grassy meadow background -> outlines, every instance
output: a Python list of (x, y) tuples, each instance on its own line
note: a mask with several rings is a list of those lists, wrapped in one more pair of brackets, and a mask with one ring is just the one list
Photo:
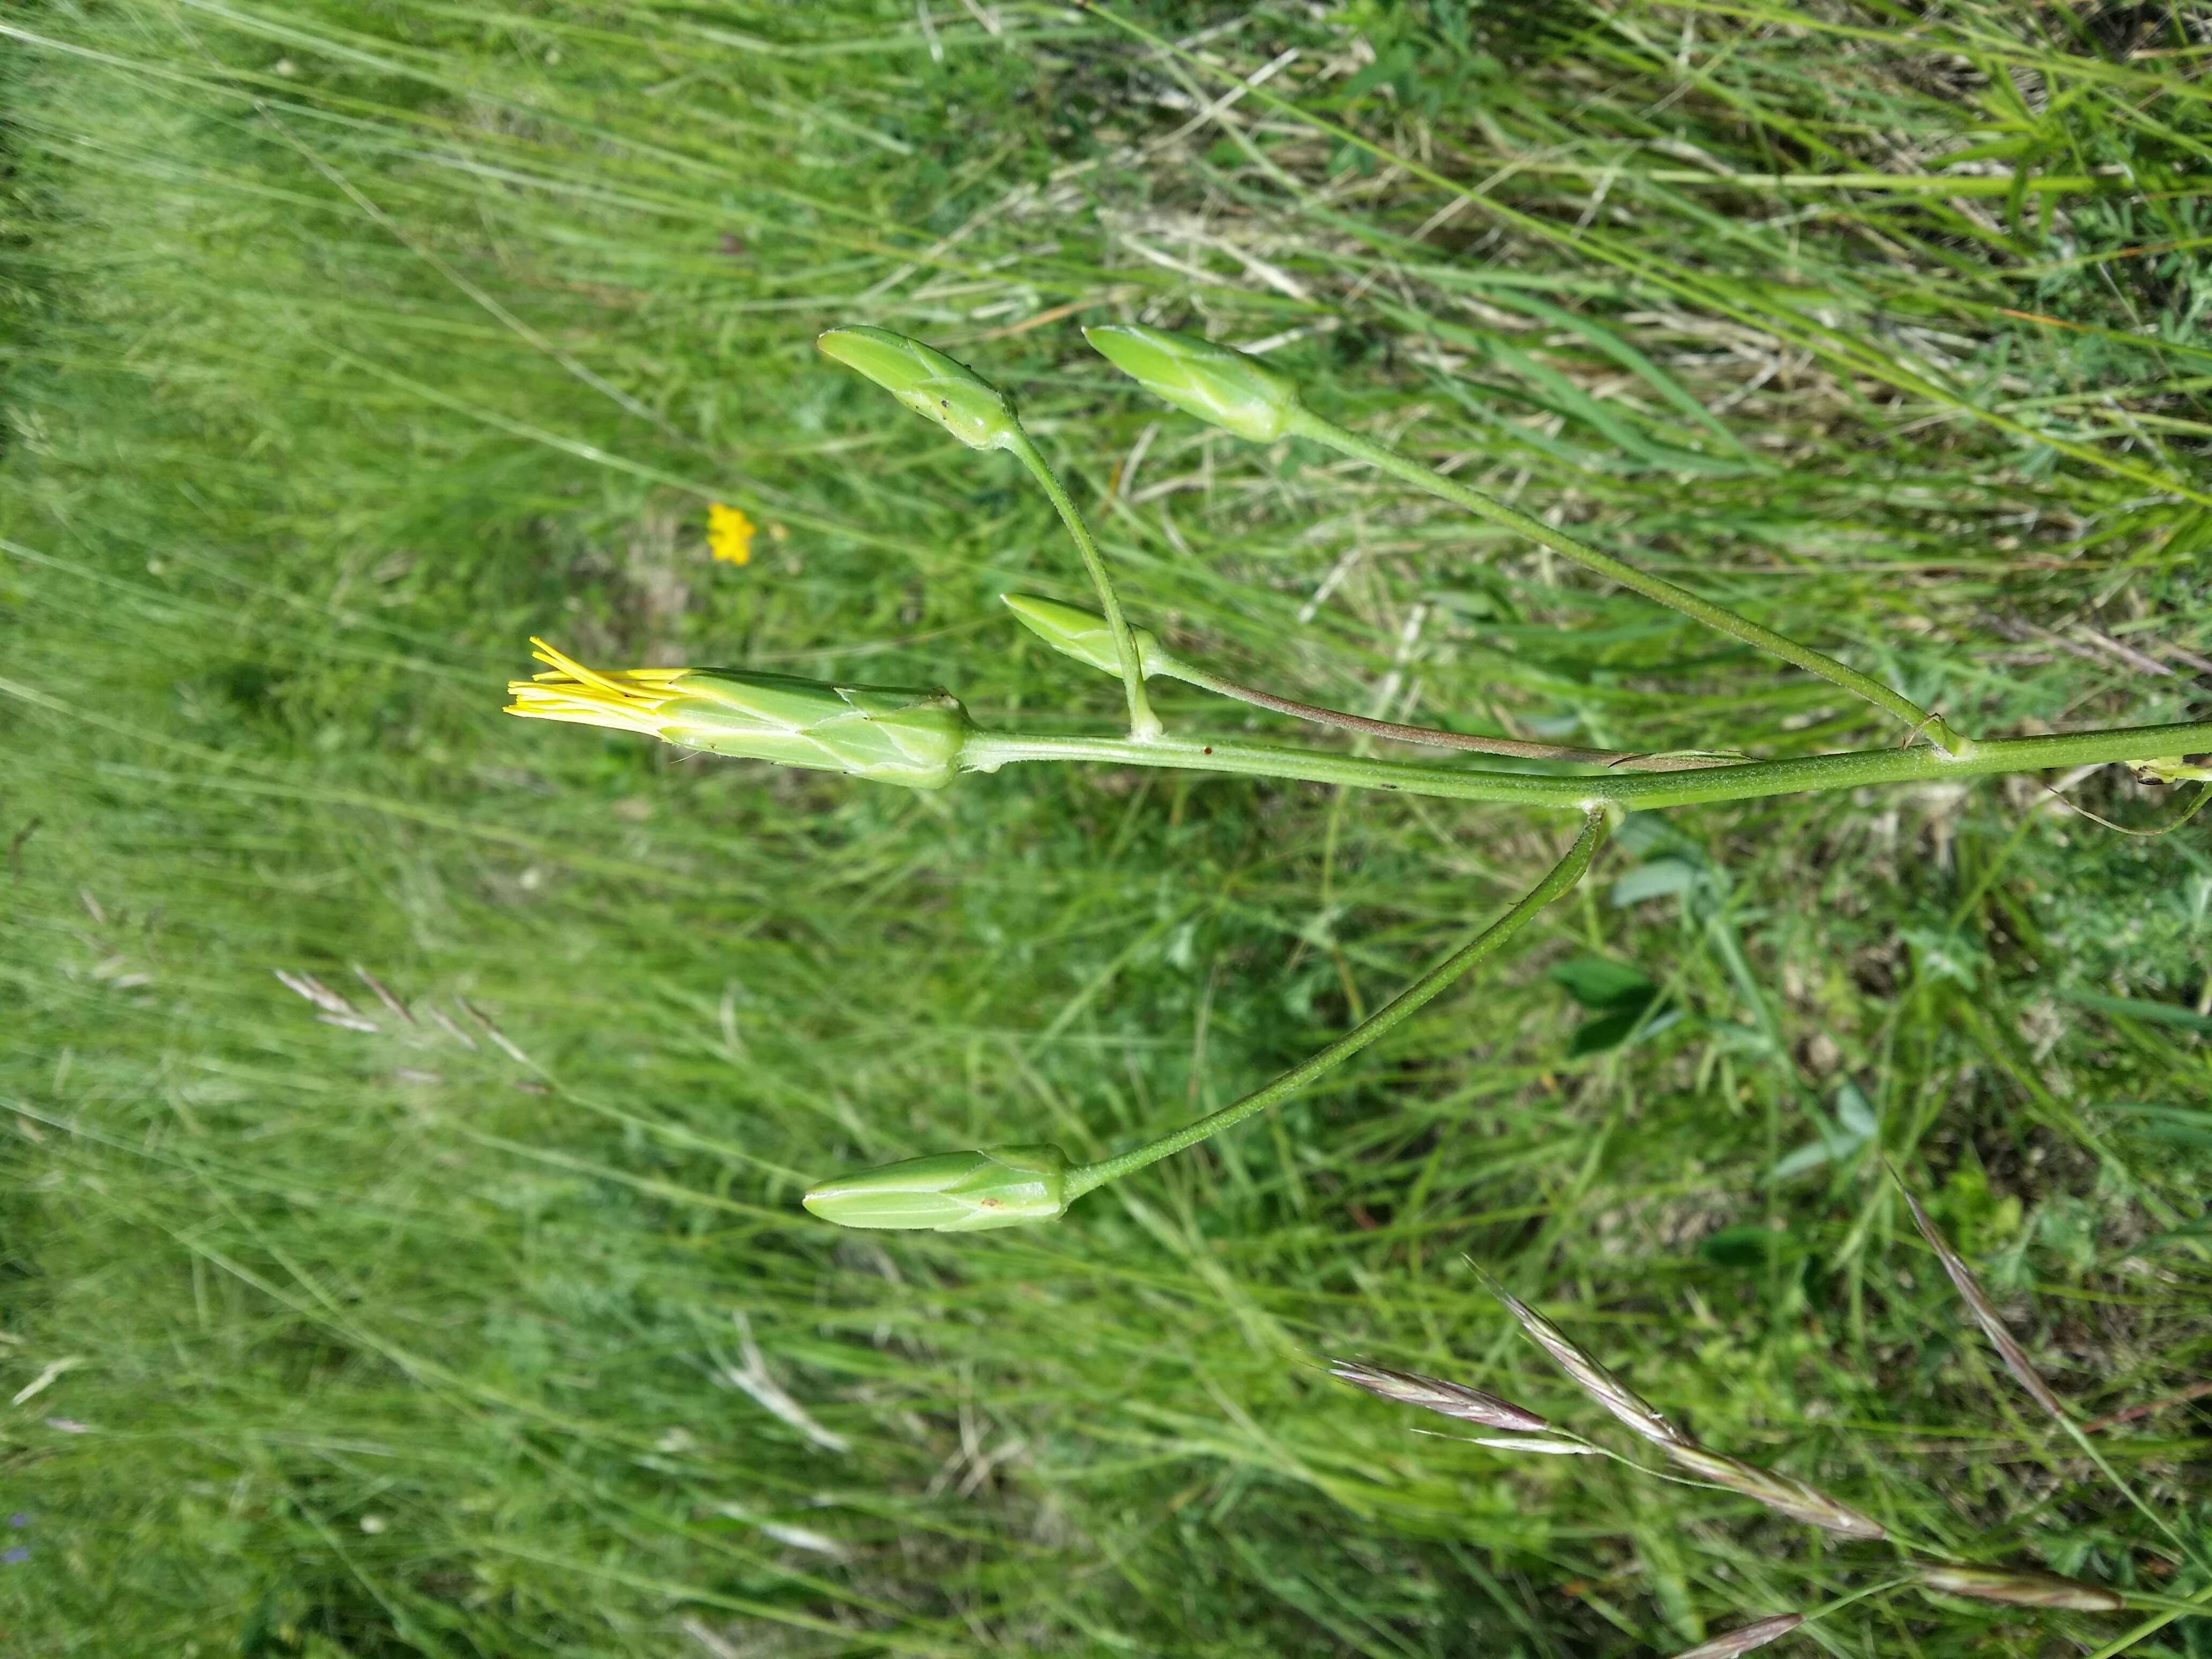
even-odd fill
[[(1867, 1590), (1776, 1652), (2212, 1656), (2212, 817), (2154, 840), (2100, 827), (2026, 780), (1686, 811), (1632, 824), (1527, 948), (1294, 1105), (1086, 1200), (1059, 1226), (969, 1237), (836, 1233), (797, 1207), (811, 1178), (923, 1152), (1045, 1138), (1091, 1157), (1239, 1096), (1375, 1006), (1558, 855), (1560, 819), (1243, 781), (1029, 767), (925, 798), (501, 716), (532, 632), (607, 664), (730, 664), (954, 689), (984, 721), (1107, 730), (1117, 690), (1025, 638), (995, 596), (1083, 589), (1036, 492), (817, 356), (813, 334), (851, 319), (930, 338), (1006, 385), (1096, 520), (1136, 614), (1241, 677), (1378, 714), (1608, 745), (1799, 751), (1899, 740), (1870, 711), (1319, 452), (1246, 447), (1154, 406), (1083, 347), (1079, 322), (1139, 318), (1268, 347), (1324, 409), (1876, 672), (1981, 733), (2208, 717), (2212, 685), (2212, 17), (2186, 3), (1139, 3), (1082, 9), (1014, 0), (20, 0), (0, 13), (0, 1644), (11, 1654), (112, 1656), (1636, 1655)], [(1465, 1377), (1587, 1426), (1589, 1413), (1474, 1284), (1473, 1255), (1720, 1448), (1781, 1467), (1973, 1562), (2042, 1564), (2127, 1590), (2126, 1613), (2037, 1613), (1923, 1595), (1883, 1546), (1837, 1545), (1726, 1494), (1443, 1441), (1316, 1372), (1335, 1353)], [(1881, 1153), (1927, 1199), (2140, 1505), (2057, 1435), (1996, 1367), (1881, 1175)], [(2050, 781), (2113, 825), (2155, 829), (2181, 804), (2117, 772)], [(1575, 1000), (1593, 958), (1626, 967), (1642, 1033)], [(1170, 690), (1170, 721), (1291, 735), (1277, 722)], [(742, 567), (708, 555), (710, 500), (762, 526)]]

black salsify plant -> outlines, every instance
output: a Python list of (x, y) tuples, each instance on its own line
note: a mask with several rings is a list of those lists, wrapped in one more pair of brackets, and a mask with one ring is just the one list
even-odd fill
[[(854, 325), (823, 333), (818, 346), (977, 450), (1009, 452), (1045, 490), (1068, 530), (1098, 598), (1100, 614), (1031, 596), (1006, 596), (1019, 619), (1057, 651), (1120, 677), (1129, 717), (1123, 737), (1043, 736), (984, 730), (943, 690), (836, 685), (778, 674), (687, 669), (592, 670), (537, 641), (546, 672), (511, 684), (510, 714), (638, 732), (686, 748), (828, 769), (927, 790), (1015, 763), (1063, 761), (1202, 770), (1564, 811), (1581, 822), (1559, 861), (1517, 902), (1360, 1024), (1264, 1086), (1164, 1136), (1095, 1164), (1074, 1164), (1054, 1145), (1023, 1145), (935, 1154), (821, 1182), (803, 1200), (814, 1216), (847, 1227), (968, 1231), (1054, 1220), (1084, 1194), (1198, 1143), (1291, 1096), (1387, 1034), (1513, 939), (1540, 910), (1575, 886), (1624, 811), (2108, 763), (2130, 764), (2145, 781), (2203, 785), (2191, 811), (2212, 795), (2212, 767), (2191, 760), (2212, 748), (2212, 721), (2009, 738), (1973, 738), (1876, 678), (1592, 546), (1313, 412), (1289, 378), (1250, 355), (1146, 325), (1088, 328), (1085, 338), (1109, 361), (1167, 403), (1253, 442), (1301, 437), (1361, 461), (1536, 543), (1630, 590), (1844, 688), (1895, 717), (1906, 729), (1905, 746), (1765, 761), (1719, 750), (1642, 754), (1567, 748), (1377, 722), (1243, 686), (1179, 659), (1126, 617), (1091, 531), (1000, 391), (932, 346), (881, 329)], [(1547, 776), (1167, 732), (1146, 695), (1148, 678), (1164, 678), (1322, 724), (1416, 744), (1545, 761), (1580, 769)]]

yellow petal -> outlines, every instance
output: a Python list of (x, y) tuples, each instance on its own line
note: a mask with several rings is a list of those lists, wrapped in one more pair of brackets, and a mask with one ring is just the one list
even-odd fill
[(719, 502), (711, 502), (708, 511), (708, 537), (710, 553), (714, 559), (740, 565), (749, 562), (756, 527), (741, 510)]

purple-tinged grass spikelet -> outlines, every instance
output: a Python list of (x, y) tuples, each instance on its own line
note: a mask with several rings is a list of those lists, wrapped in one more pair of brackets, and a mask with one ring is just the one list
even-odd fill
[(1677, 1442), (1662, 1444), (1664, 1455), (1679, 1467), (1715, 1484), (1752, 1498), (1790, 1517), (1847, 1538), (1875, 1540), (1888, 1536), (1882, 1525), (1808, 1484), (1693, 1443)]
[(1960, 1566), (1930, 1566), (1922, 1569), (1921, 1580), (1927, 1588), (1951, 1594), (2011, 1605), (2046, 1608), (2106, 1612), (2123, 1610), (2125, 1600), (2112, 1589), (2033, 1570), (1981, 1568)]
[(1729, 1659), (1765, 1645), (1796, 1629), (1803, 1621), (1802, 1614), (1788, 1613), (1766, 1618), (1721, 1634), (1676, 1656), (1674, 1659)]
[(1507, 1401), (1468, 1386), (1421, 1375), (1347, 1360), (1333, 1360), (1329, 1365), (1333, 1376), (1389, 1401), (1419, 1407), (1481, 1426), (1526, 1433), (1539, 1433), (1552, 1427), (1548, 1419)]
[(2063, 1406), (2002, 1323), (1995, 1309), (1968, 1268), (1891, 1165), (1888, 1171), (1902, 1194), (1920, 1232), (1939, 1259), (1958, 1292), (2014, 1378), (2039, 1406), (2062, 1425), (2069, 1420)]
[(1533, 1340), (1541, 1346), (1582, 1389), (1625, 1425), (1644, 1438), (1662, 1447), (1689, 1443), (1683, 1433), (1548, 1320), (1511, 1295), (1496, 1279), (1478, 1267), (1474, 1270), (1494, 1297), (1513, 1315)]

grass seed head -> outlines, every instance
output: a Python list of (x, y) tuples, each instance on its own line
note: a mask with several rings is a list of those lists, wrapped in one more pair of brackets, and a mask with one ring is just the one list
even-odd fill
[(850, 325), (825, 331), (816, 341), (819, 349), (888, 390), (909, 409), (935, 422), (972, 448), (988, 450), (1012, 448), (1022, 440), (1013, 404), (1004, 393), (961, 363), (921, 342), (877, 327)]
[(1055, 1219), (1066, 1211), (1067, 1157), (1054, 1145), (1030, 1145), (941, 1154), (911, 1159), (821, 1182), (804, 1196), (803, 1204), (815, 1216), (846, 1227), (879, 1230), (928, 1230), (950, 1232), (988, 1230)]
[(1920, 1578), (1927, 1588), (1951, 1594), (2017, 1606), (2085, 1611), (2118, 1611), (2125, 1606), (2124, 1599), (2114, 1590), (2033, 1570), (1994, 1569), (1947, 1565), (1923, 1567)]
[(1845, 1537), (1877, 1541), (1888, 1536), (1882, 1525), (1806, 1483), (1692, 1443), (1679, 1442), (1662, 1445), (1666, 1456), (1679, 1467), (1717, 1485), (1744, 1495), (1796, 1520)]
[(1647, 1401), (1642, 1399), (1548, 1320), (1511, 1295), (1490, 1275), (1476, 1269), (1488, 1289), (1577, 1385), (1618, 1420), (1641, 1437), (1663, 1447), (1686, 1443), (1686, 1437)]
[(1510, 1401), (1468, 1386), (1417, 1374), (1346, 1360), (1331, 1361), (1331, 1373), (1337, 1378), (1389, 1401), (1419, 1407), (1477, 1425), (1524, 1433), (1538, 1433), (1551, 1427), (1547, 1419)]
[(1468, 1439), (1473, 1443), (1496, 1449), (1553, 1455), (1601, 1455), (1601, 1448), (1583, 1442), (1535, 1436), (1489, 1436), (1486, 1437), (1455, 1437)]
[(1139, 325), (1104, 325), (1085, 329), (1086, 341), (1113, 364), (1163, 400), (1206, 422), (1255, 441), (1270, 442), (1283, 435), (1304, 404), (1295, 383), (1255, 357), (1194, 337)]
[(2063, 1424), (2068, 1420), (2063, 1406), (2000, 1319), (1997, 1312), (1966, 1266), (1892, 1167), (1890, 1173), (1904, 1198), (1922, 1235), (1940, 1260), (1956, 1290), (2014, 1378), (2046, 1413)]
[(1729, 1659), (1765, 1645), (1797, 1628), (1803, 1621), (1802, 1615), (1794, 1612), (1766, 1618), (1723, 1633), (1676, 1656), (1674, 1659)]
[(956, 776), (970, 725), (962, 704), (943, 690), (836, 685), (784, 675), (686, 668), (596, 672), (535, 639), (536, 655), (550, 671), (508, 685), (511, 714), (640, 732), (684, 748), (850, 775), (920, 789), (942, 788)]

